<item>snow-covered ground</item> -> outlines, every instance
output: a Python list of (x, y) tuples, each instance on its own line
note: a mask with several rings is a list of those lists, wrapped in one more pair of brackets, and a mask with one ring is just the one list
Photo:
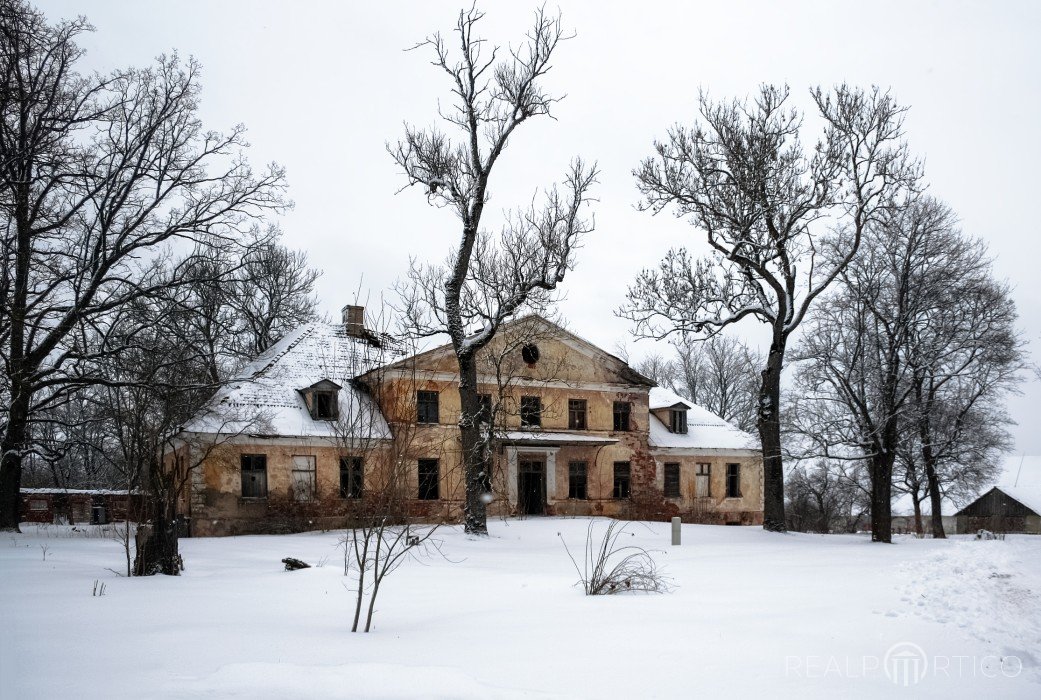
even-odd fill
[[(337, 532), (182, 540), (187, 569), (182, 577), (122, 578), (111, 570), (125, 566), (118, 542), (52, 527), (23, 526), (24, 534), (0, 536), (0, 698), (21, 698), (610, 697), (850, 697), (1041, 698), (1041, 537), (1017, 536), (1001, 541), (899, 539), (893, 546), (872, 545), (861, 536), (774, 535), (752, 527), (684, 526), (682, 547), (668, 547), (669, 525), (632, 523), (630, 542), (653, 549), (674, 584), (671, 594), (584, 598), (557, 533), (581, 551), (587, 519), (531, 519), (491, 522), (492, 538), (473, 541), (453, 527), (440, 530), (445, 557), (410, 563), (387, 579), (371, 635), (348, 633), (351, 596), (345, 588)], [(289, 555), (323, 566), (285, 573), (280, 560)], [(105, 596), (92, 596), (96, 580), (106, 584)]]

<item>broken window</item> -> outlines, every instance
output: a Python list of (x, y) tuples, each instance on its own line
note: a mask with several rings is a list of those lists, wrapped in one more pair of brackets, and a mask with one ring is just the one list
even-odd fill
[(354, 456), (340, 457), (340, 497), (347, 499), (356, 499), (362, 497), (363, 483), (363, 461), (361, 457)]
[(520, 408), (521, 427), (541, 427), (541, 415), (542, 409), (540, 396), (522, 396)]
[(615, 401), (613, 405), (613, 429), (616, 431), (630, 431), (631, 402)]
[(711, 469), (710, 463), (697, 463), (696, 468), (695, 485), (696, 497), (702, 498), (709, 497), (711, 493), (710, 483)]
[(613, 498), (620, 499), (626, 499), (630, 497), (631, 466), (629, 462), (615, 462), (613, 466), (614, 470), (613, 493)]
[(434, 424), (439, 423), (439, 394), (435, 391), (417, 391), (417, 422), (421, 423)]
[(731, 463), (726, 465), (726, 494), (728, 498), (738, 498), (741, 496), (740, 487), (740, 464)]
[(266, 455), (260, 454), (243, 454), (240, 461), (241, 475), (241, 494), (243, 498), (267, 498), (267, 484)]
[(295, 501), (309, 501), (314, 499), (316, 494), (316, 456), (298, 455), (293, 455), (292, 481), (293, 497)]
[(569, 475), (568, 498), (573, 499), (587, 499), (587, 463), (584, 461), (574, 461), (569, 463)]
[(311, 414), (313, 419), (318, 420), (336, 420), (338, 416), (338, 411), (337, 396), (335, 392), (327, 391), (316, 391), (312, 393)]
[(439, 459), (418, 459), (418, 498), (422, 500), (439, 500)]
[(678, 498), (681, 496), (680, 485), (680, 463), (666, 463), (664, 466), (664, 496), (668, 498)]
[(671, 424), (670, 428), (673, 433), (681, 434), (685, 434), (688, 432), (687, 423), (687, 411), (684, 409), (674, 409), (670, 411)]
[(587, 401), (583, 399), (569, 399), (568, 404), (568, 422), (570, 430), (587, 430)]

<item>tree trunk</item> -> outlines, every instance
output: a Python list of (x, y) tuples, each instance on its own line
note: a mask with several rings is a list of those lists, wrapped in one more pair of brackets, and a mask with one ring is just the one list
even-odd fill
[(18, 531), (20, 516), (20, 489), (22, 466), (22, 454), (26, 446), (28, 434), (29, 398), (26, 392), (15, 395), (8, 416), (8, 424), (0, 442), (0, 510), (0, 530)]
[(920, 537), (923, 533), (923, 525), (921, 509), (921, 502), (917, 496), (917, 493), (911, 493), (914, 511), (915, 532)]
[(161, 574), (178, 576), (182, 568), (182, 562), (178, 549), (179, 541), (176, 520), (166, 517), (166, 513), (157, 513), (150, 522), (139, 527), (137, 542), (137, 551), (134, 566), (134, 575), (143, 576)]
[(786, 532), (783, 467), (781, 452), (780, 417), (779, 411), (780, 395), (780, 380), (785, 350), (783, 342), (776, 339), (770, 349), (766, 368), (761, 374), (762, 380), (758, 397), (758, 428), (762, 446), (764, 477), (763, 489), (764, 507), (764, 529), (769, 531)]
[(929, 459), (926, 462), (926, 471), (930, 501), (932, 511), (931, 516), (931, 524), (932, 534), (935, 539), (945, 539), (946, 537), (943, 526), (942, 515), (942, 499), (940, 489), (938, 476), (934, 466)]
[(479, 409), (479, 400), (477, 388), (476, 359), (474, 353), (458, 356), (460, 372), (459, 392), (461, 409), (459, 421), (461, 441), (461, 456), (463, 461), (465, 484), (464, 527), (467, 534), (487, 535), (487, 497), (490, 479), (486, 466), (483, 440), (478, 419)]
[(870, 459), (871, 483), (871, 508), (872, 542), (892, 543), (892, 522), (891, 503), (892, 475), (894, 460), (894, 456), (886, 452), (878, 452)]

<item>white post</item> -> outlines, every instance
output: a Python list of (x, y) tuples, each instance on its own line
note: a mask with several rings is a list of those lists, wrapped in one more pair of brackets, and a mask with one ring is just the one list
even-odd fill
[(681, 517), (673, 517), (671, 520), (672, 545), (677, 546), (681, 544)]

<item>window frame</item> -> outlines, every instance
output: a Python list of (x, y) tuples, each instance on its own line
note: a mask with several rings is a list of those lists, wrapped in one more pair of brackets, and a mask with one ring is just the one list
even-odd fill
[(670, 409), (670, 431), (677, 434), (687, 434), (688, 430), (687, 415), (687, 409)]
[(362, 457), (354, 455), (342, 455), (339, 463), (340, 475), (339, 498), (346, 500), (356, 500), (364, 497), (364, 461)]
[[(682, 498), (681, 487), (681, 463), (675, 462), (663, 463), (663, 494), (665, 498)], [(673, 477), (675, 477), (670, 479), (670, 471), (674, 472)], [(670, 490), (670, 486), (675, 487)]]
[(740, 478), (741, 467), (740, 463), (726, 463), (726, 498), (742, 498)]
[[(695, 496), (699, 498), (710, 498), (712, 493), (711, 481), (712, 465), (708, 462), (699, 462), (695, 464)], [(705, 493), (698, 492), (698, 485), (700, 477), (705, 477), (704, 482), (706, 486)]]
[(587, 399), (574, 399), (568, 398), (568, 430), (584, 431), (588, 429), (588, 403)]
[[(440, 471), (439, 464), (440, 460), (435, 458), (421, 458), (417, 460), (417, 499), (422, 500), (433, 501), (440, 500)], [(431, 482), (431, 472), (428, 471), (424, 476), (424, 466), (428, 468), (432, 467), (433, 482)]]
[(440, 424), (439, 395), (439, 391), (421, 390), (417, 390), (416, 395), (416, 422), (420, 424)]
[(623, 500), (631, 498), (631, 461), (617, 461), (613, 463), (613, 481), (612, 498), (619, 500)]
[(632, 421), (631, 417), (632, 411), (632, 402), (628, 401), (613, 401), (613, 431), (618, 432), (631, 432), (632, 428)]
[[(588, 500), (588, 462), (584, 460), (576, 460), (568, 462), (568, 498), (576, 500)], [(581, 495), (577, 495), (580, 491)]]
[[(311, 415), (312, 419), (317, 420), (334, 421), (338, 419), (338, 398), (336, 392), (330, 391), (313, 391), (311, 395)], [(323, 402), (327, 402), (324, 406), (325, 410), (319, 410), (323, 408)]]
[[(317, 459), (315, 455), (291, 455), (292, 466), (290, 475), (291, 479), (292, 499), (296, 502), (305, 503), (317, 500)], [(298, 487), (297, 473), (306, 473), (310, 474), (309, 485), (310, 483), (310, 492), (305, 498), (301, 498), (299, 494)], [(305, 469), (299, 469), (297, 459), (305, 459), (309, 460), (309, 467)]]
[(478, 396), (478, 401), (479, 405), (477, 417), (479, 423), (483, 423), (491, 425), (492, 421), (492, 395), (489, 393), (480, 393)]
[[(522, 395), (520, 398), (520, 416), (521, 428), (542, 428), (542, 406), (541, 397), (536, 395)], [(534, 415), (532, 412), (532, 404), (535, 408)], [(534, 416), (534, 422), (531, 420)]]
[[(267, 454), (261, 453), (244, 453), (240, 455), (240, 497), (244, 499), (258, 500), (268, 498)], [(246, 482), (245, 478), (248, 472), (251, 476), (261, 472), (263, 476), (262, 489), (255, 489), (263, 493), (246, 495)], [(247, 470), (247, 462), (250, 464)], [(256, 466), (259, 461), (260, 467)], [(251, 488), (250, 491), (255, 490)]]

